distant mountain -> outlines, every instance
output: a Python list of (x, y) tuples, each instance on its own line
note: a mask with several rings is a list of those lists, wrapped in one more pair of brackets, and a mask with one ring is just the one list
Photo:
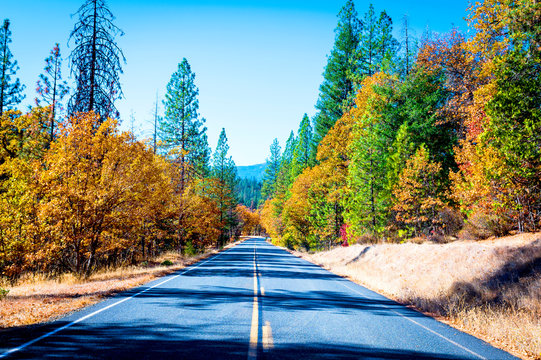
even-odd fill
[(257, 180), (260, 181), (263, 179), (266, 166), (266, 163), (262, 163), (264, 164), (260, 164), (245, 166), (237, 166), (237, 169), (239, 178), (247, 179), (251, 179), (252, 178)]

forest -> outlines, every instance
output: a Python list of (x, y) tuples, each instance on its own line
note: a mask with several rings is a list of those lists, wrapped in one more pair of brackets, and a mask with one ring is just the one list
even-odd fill
[(17, 78), (18, 64), (10, 50), (10, 19), (5, 19), (0, 30), (0, 276), (14, 281), (24, 273), (60, 274), (69, 271), (85, 277), (103, 268), (132, 264), (169, 250), (192, 254), (208, 247), (220, 247), (241, 234), (260, 233), (260, 223), (275, 243), (291, 248), (317, 250), (357, 242), (401, 242), (411, 238), (443, 242), (459, 238), (475, 239), (539, 230), (541, 223), (541, 33), (539, 4), (533, 0), (483, 0), (467, 9), (468, 34), (455, 29), (439, 35), (427, 31), (418, 38), (412, 35), (406, 15), (401, 21), (399, 39), (389, 14), (370, 5), (361, 18), (352, 0), (347, 0), (339, 13), (334, 46), (327, 59), (314, 118), (304, 114), (296, 132), (292, 132), (283, 149), (276, 139), (271, 145), (263, 182), (237, 178), (235, 162), (231, 159), (226, 131), (222, 129), (216, 149), (209, 149), (205, 119), (199, 114), (198, 87), (188, 59), (182, 59), (168, 82), (163, 101), (164, 115), (155, 114), (153, 136), (139, 140), (129, 131), (121, 131), (115, 102), (123, 96), (120, 79), (125, 58), (115, 39), (122, 34), (104, 0), (86, 0), (74, 16), (75, 23), (69, 38), (71, 52), (68, 58), (73, 85), (62, 79), (60, 46), (56, 42), (44, 63), (44, 70), (37, 80), (35, 105), (26, 111), (20, 110), (24, 87)]
[(359, 16), (353, 1), (348, 0), (339, 12), (334, 45), (325, 68), (314, 118), (303, 117), (296, 133), (292, 132), (283, 149), (276, 139), (271, 145), (262, 191), (261, 223), (276, 243), (290, 248), (319, 250), (341, 244), (383, 241), (400, 242), (413, 238), (423, 241), (447, 242), (456, 239), (480, 239), (512, 233), (539, 231), (541, 224), (541, 8), (536, 0), (487, 0), (476, 2), (467, 10), (468, 31), (464, 34), (456, 27), (441, 35), (427, 31), (419, 38), (413, 38), (406, 15), (402, 20), (399, 40), (394, 36), (393, 21), (383, 9), (380, 13), (370, 4), (363, 17)]
[(238, 182), (234, 160), (228, 154), (229, 147), (225, 128), (221, 133), (214, 153), (209, 149), (204, 118), (199, 115), (198, 90), (189, 62), (184, 58), (170, 78), (165, 95), (163, 116), (155, 115), (153, 137), (139, 140), (129, 131), (121, 131), (119, 125), (120, 115), (114, 103), (123, 96), (120, 79), (125, 58), (115, 39), (123, 32), (114, 23), (114, 17), (103, 0), (86, 0), (74, 16), (76, 22), (69, 36), (70, 47), (69, 66), (75, 84), (71, 85), (62, 79), (60, 45), (56, 43), (44, 63), (44, 70), (37, 80), (35, 105), (25, 113), (18, 108), (23, 98), (24, 86), (17, 77), (19, 67), (10, 50), (11, 39), (10, 20), (5, 18), (0, 33), (0, 276), (15, 282), (23, 273), (39, 273), (53, 276), (68, 272), (86, 277), (100, 269), (136, 263), (170, 250), (190, 254), (202, 251), (208, 247), (220, 247), (243, 232), (258, 232), (258, 214), (236, 202)]

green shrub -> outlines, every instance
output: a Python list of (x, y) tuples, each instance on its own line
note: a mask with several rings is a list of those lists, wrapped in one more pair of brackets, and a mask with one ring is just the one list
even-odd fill
[(192, 242), (190, 241), (188, 241), (185, 246), (184, 249), (184, 254), (190, 256), (196, 255), (197, 253), (197, 249), (194, 247)]
[(174, 264), (169, 260), (165, 260), (160, 264), (163, 266), (170, 266)]
[(8, 294), (10, 290), (2, 288), (0, 288), (0, 300), (4, 299)]

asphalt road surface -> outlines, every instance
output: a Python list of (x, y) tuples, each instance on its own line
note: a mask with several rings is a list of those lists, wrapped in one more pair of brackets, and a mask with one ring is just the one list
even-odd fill
[(50, 324), (34, 327), (13, 329), (0, 333), (0, 358), (16, 359), (265, 359), (515, 359), (510, 355), (482, 341), (405, 307), (269, 244), (260, 238), (253, 238), (185, 269), (109, 299)]

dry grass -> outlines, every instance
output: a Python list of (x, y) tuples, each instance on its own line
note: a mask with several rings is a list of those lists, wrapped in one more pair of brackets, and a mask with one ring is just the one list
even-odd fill
[[(6, 298), (0, 301), (0, 328), (28, 325), (49, 321), (73, 311), (95, 303), (106, 297), (140, 285), (183, 268), (218, 251), (210, 250), (202, 254), (190, 257), (185, 257), (173, 252), (164, 254), (151, 261), (145, 266), (134, 266), (99, 272), (86, 279), (80, 279), (70, 274), (65, 275), (53, 280), (44, 279), (37, 276), (30, 276), (20, 281), (14, 287), (8, 287), (9, 292)], [(165, 260), (169, 260), (174, 264), (169, 266), (159, 265)], [(235, 245), (230, 243), (226, 248)]]
[(411, 304), (423, 311), (436, 316), (442, 316), (452, 325), (480, 337), (525, 359), (541, 359), (541, 233), (518, 235), (497, 239), (476, 242), (470, 241), (461, 241), (445, 244), (416, 244), (412, 243), (398, 244), (357, 245), (314, 254), (298, 254), (311, 261), (404, 303)]

